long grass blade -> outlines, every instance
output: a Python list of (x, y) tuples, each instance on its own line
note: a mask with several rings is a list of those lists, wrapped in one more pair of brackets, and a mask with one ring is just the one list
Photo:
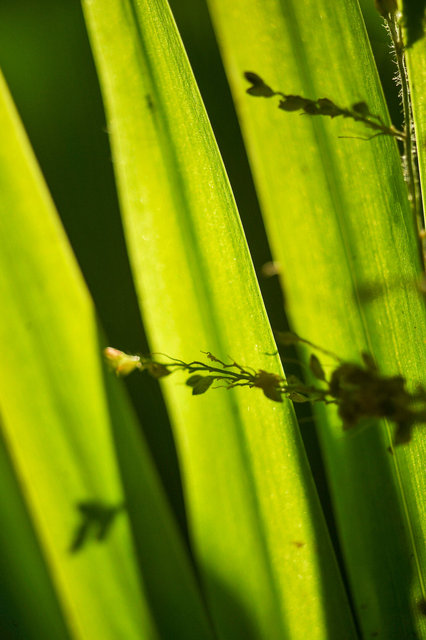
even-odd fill
[[(127, 240), (140, 302), (153, 350), (190, 361), (201, 359), (200, 351), (211, 351), (216, 357), (279, 372), (274, 344), (227, 179), (189, 66), (166, 2), (157, 0), (148, 3), (88, 0), (83, 4), (104, 93)], [(176, 373), (165, 380), (164, 387), (175, 430), (181, 462), (194, 551), (213, 620), (220, 638), (353, 638), (352, 622), (290, 405), (271, 403), (256, 389), (211, 390), (195, 398)]]
[[(6, 88), (1, 79), (0, 96), (0, 128), (3, 137), (0, 152), (0, 295), (3, 311), (0, 320), (0, 338), (3, 346), (0, 367), (0, 402), (5, 443), (11, 459), (1, 459), (1, 473), (9, 482), (2, 485), (2, 505), (12, 504), (17, 515), (15, 535), (9, 515), (3, 519), (3, 534), (10, 532), (4, 550), (9, 559), (10, 575), (19, 577), (6, 594), (10, 601), (19, 602), (20, 626), (31, 631), (25, 637), (66, 638), (64, 628), (72, 638), (138, 639), (177, 638), (209, 639), (213, 638), (189, 562), (127, 402), (112, 374), (105, 375), (102, 359), (103, 340), (89, 295), (68, 244)], [(22, 584), (23, 562), (28, 560), (27, 572), (35, 568), (39, 574), (28, 579), (28, 584), (40, 585), (40, 594), (22, 592), (22, 602), (13, 590)], [(29, 545), (30, 527), (34, 528), (35, 540)], [(41, 613), (50, 618), (39, 625)]]
[[(1, 522), (0, 537), (0, 626), (4, 637), (9, 638), (21, 637), (35, 640), (41, 636), (65, 640), (69, 638), (68, 632), (43, 555), (22, 498), (21, 490), (2, 437), (0, 447)], [(37, 593), (37, 606), (33, 605)]]
[[(354, 0), (342, 3), (254, 0), (233, 2), (231, 7), (223, 0), (209, 0), (211, 10), (247, 144), (275, 260), (280, 262), (288, 314), (298, 334), (348, 360), (360, 362), (360, 351), (371, 351), (383, 373), (404, 375), (412, 388), (425, 381), (425, 324), (424, 303), (417, 286), (421, 268), (420, 253), (395, 140), (385, 135), (362, 141), (373, 132), (354, 120), (303, 115), (278, 109), (278, 98), (253, 97), (245, 94), (249, 84), (242, 78), (245, 71), (257, 73), (273, 90), (314, 100), (324, 97), (345, 108), (365, 101), (371, 113), (380, 115), (386, 125), (388, 117), (358, 5)], [(342, 548), (356, 611), (365, 637), (400, 638), (425, 631), (417, 605), (424, 598), (425, 540), (426, 521), (422, 501), (426, 487), (421, 461), (426, 448), (419, 428), (408, 445), (393, 447), (393, 425), (375, 425), (359, 433), (345, 435), (334, 411), (319, 411), (318, 428), (325, 456)], [(331, 372), (336, 362), (324, 359), (327, 372)]]

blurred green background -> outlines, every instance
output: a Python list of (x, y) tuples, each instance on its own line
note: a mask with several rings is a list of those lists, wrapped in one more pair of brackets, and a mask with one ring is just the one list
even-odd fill
[[(0, 63), (91, 293), (110, 344), (128, 352), (149, 351), (141, 323), (124, 242), (101, 97), (80, 5), (76, 0), (7, 0), (0, 4)], [(198, 82), (233, 188), (273, 329), (285, 329), (282, 294), (276, 277), (266, 278), (261, 275), (262, 265), (271, 259), (252, 180), (234, 109), (204, 0), (172, 0), (171, 5)], [(125, 380), (171, 502), (183, 528), (185, 519), (178, 464), (164, 403), (156, 381), (135, 376)], [(394, 69), (389, 57), (386, 34), (372, 0), (365, 0), (361, 3), (394, 124), (401, 126), (401, 119), (396, 88), (392, 79)], [(309, 424), (304, 430), (305, 442), (326, 512), (330, 514), (326, 488), (314, 431)], [(282, 90), (292, 91), (283, 85)]]

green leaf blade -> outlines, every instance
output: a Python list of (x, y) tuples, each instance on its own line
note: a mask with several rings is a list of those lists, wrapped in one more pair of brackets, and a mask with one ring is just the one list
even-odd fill
[[(138, 292), (153, 350), (190, 361), (200, 359), (199, 352), (209, 350), (224, 359), (230, 357), (242, 363), (267, 370), (280, 370), (276, 359), (263, 355), (275, 349), (227, 180), (195, 85), (166, 3), (157, 1), (145, 4), (91, 1), (84, 4), (106, 104), (127, 239)], [(210, 390), (194, 398), (186, 385), (178, 383), (177, 375), (168, 377), (163, 384), (176, 431), (196, 557), (206, 589), (208, 603), (220, 637), (247, 638), (302, 636), (309, 630), (310, 637), (352, 637), (352, 625), (300, 441), (288, 403), (274, 404), (257, 389)], [(328, 614), (338, 611), (330, 628)], [(318, 564), (318, 553), (323, 554), (324, 566)]]
[[(2, 526), (0, 532), (0, 563), (2, 580), (0, 585), (1, 597), (0, 615), (2, 632), (7, 637), (23, 637), (36, 640), (41, 635), (66, 640), (70, 637), (45, 561), (22, 498), (21, 489), (3, 440), (1, 435), (0, 448), (0, 473), (2, 492)], [(16, 556), (11, 553), (10, 544), (11, 539), (19, 550), (21, 562), (16, 562)], [(34, 607), (34, 593), (37, 593), (37, 608)]]
[[(297, 333), (348, 360), (359, 361), (363, 349), (373, 353), (382, 371), (392, 375), (401, 372), (413, 386), (424, 381), (424, 306), (417, 288), (421, 265), (416, 236), (395, 141), (383, 136), (369, 141), (338, 138), (342, 136), (365, 136), (362, 123), (283, 113), (271, 100), (260, 101), (245, 95), (244, 70), (251, 69), (276, 91), (300, 95), (313, 100), (326, 97), (342, 107), (365, 102), (371, 113), (379, 113), (387, 123), (387, 115), (357, 3), (347, 2), (332, 7), (328, 2), (234, 2), (231, 12), (223, 0), (209, 0), (246, 141), (274, 257), (281, 266), (288, 314)], [(379, 632), (392, 639), (424, 627), (415, 604), (423, 597), (423, 543), (426, 523), (419, 496), (425, 489), (425, 475), (419, 463), (425, 448), (419, 430), (410, 445), (398, 448), (392, 457), (388, 451), (394, 426), (374, 427), (346, 439), (342, 433), (342, 423), (335, 414), (318, 408), (320, 435), (326, 459), (346, 566), (357, 611), (365, 635)], [(333, 361), (323, 362), (327, 372), (334, 366)]]
[[(62, 613), (63, 623), (72, 638), (140, 638), (179, 637), (210, 640), (212, 636), (188, 557), (126, 400), (113, 375), (105, 372), (101, 352), (105, 345), (91, 301), (3, 81), (0, 96), (0, 128), (3, 134), (0, 156), (1, 299), (9, 312), (0, 318), (0, 335), (4, 345), (0, 367), (0, 399), (4, 435), (14, 471), (19, 478), (23, 499)], [(34, 594), (27, 611), (27, 624), (40, 638), (38, 601)], [(15, 563), (20, 563), (20, 538), (8, 540)], [(160, 575), (168, 589), (158, 584)]]
[[(122, 552), (130, 545), (128, 528), (119, 519), (112, 533), (114, 553), (119, 558), (122, 577), (118, 581), (113, 556), (101, 545), (89, 545), (85, 552), (73, 555), (70, 551), (73, 534), (81, 523), (77, 507), (78, 502), (92, 499), (115, 505), (123, 501), (106, 427), (107, 421), (100, 382), (101, 372), (99, 354), (93, 349), (98, 340), (91, 304), (56, 217), (53, 206), (20, 125), (5, 86), (1, 84), (0, 127), (4, 135), (0, 159), (2, 260), (0, 282), (1, 297), (8, 309), (0, 325), (1, 337), (5, 346), (0, 370), (2, 411), (6, 442), (25, 489), (26, 501), (48, 563), (67, 623), (77, 637), (88, 637), (97, 629), (104, 628), (107, 637), (120, 629), (132, 638), (143, 628), (149, 637), (156, 638), (147, 614), (137, 612), (142, 600), (131, 559)], [(102, 603), (115, 600), (119, 609), (128, 613), (122, 618), (104, 614)], [(89, 471), (89, 460), (97, 460), (96, 473)], [(96, 589), (96, 575), (104, 577)], [(78, 464), (79, 459), (85, 469), (82, 474)], [(117, 590), (120, 582), (124, 591)]]

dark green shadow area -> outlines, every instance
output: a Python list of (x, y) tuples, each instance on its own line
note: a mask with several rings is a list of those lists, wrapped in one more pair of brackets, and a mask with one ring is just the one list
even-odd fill
[[(339, 481), (354, 488), (350, 494), (345, 490), (349, 500), (343, 505), (339, 504), (340, 518), (335, 511), (336, 531), (339, 544), (338, 553), (345, 582), (348, 588), (353, 609), (364, 613), (364, 629), (359, 632), (361, 638), (378, 638), (384, 640), (399, 640), (403, 638), (419, 640), (411, 595), (413, 582), (412, 559), (408, 550), (412, 546), (405, 516), (395, 484), (395, 479), (392, 469), (397, 452), (394, 447), (383, 447), (382, 423), (371, 419), (367, 428), (342, 433), (342, 438), (347, 438), (347, 446), (351, 448), (351, 457), (345, 456), (345, 469), (335, 470), (334, 485), (338, 491)], [(326, 408), (317, 404), (313, 413), (318, 416), (318, 430), (324, 428), (323, 412)], [(346, 550), (350, 547), (348, 554), (357, 567), (353, 566), (349, 573), (345, 567)], [(380, 628), (369, 621), (375, 618), (380, 620), (383, 616), (386, 620), (386, 628)], [(390, 612), (388, 604), (391, 600), (397, 602), (399, 606)], [(371, 449), (376, 452), (375, 463), (371, 466)], [(367, 587), (365, 594), (360, 594), (359, 583)], [(351, 580), (351, 573), (358, 582), (358, 589)], [(382, 540), (379, 534), (386, 530), (386, 539)], [(374, 517), (374, 513), (386, 518)]]
[(0, 547), (0, 637), (4, 640), (39, 640), (43, 638), (55, 640), (71, 640), (55, 591), (55, 588), (48, 571), (46, 562), (24, 500), (23, 495), (4, 440), (0, 431), (0, 502), (1, 506)]

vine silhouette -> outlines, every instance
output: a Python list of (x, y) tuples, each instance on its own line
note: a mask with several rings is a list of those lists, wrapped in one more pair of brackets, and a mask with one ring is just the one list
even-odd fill
[[(272, 88), (254, 71), (246, 71), (243, 76), (251, 85), (246, 91), (250, 96), (268, 98), (279, 97), (278, 109), (288, 112), (299, 112), (303, 115), (309, 116), (342, 117), (362, 124), (367, 128), (374, 131), (370, 136), (338, 136), (342, 138), (356, 138), (364, 140), (370, 140), (379, 136), (390, 136), (401, 143), (401, 157), (405, 181), (407, 185), (408, 195), (418, 239), (419, 248), (424, 272), (426, 271), (426, 235), (424, 214), (419, 186), (419, 172), (418, 168), (416, 142), (405, 51), (423, 34), (422, 25), (423, 19), (419, 20), (420, 30), (414, 28), (413, 14), (409, 12), (404, 14), (399, 11), (396, 0), (375, 0), (376, 8), (384, 20), (385, 27), (389, 35), (397, 69), (394, 80), (400, 88), (399, 94), (404, 120), (404, 130), (398, 130), (393, 124), (387, 125), (380, 115), (372, 113), (366, 101), (359, 101), (348, 107), (343, 107), (326, 97), (315, 99), (293, 94), (287, 94)], [(425, 1), (419, 3), (419, 15), (423, 16)], [(404, 44), (403, 25), (406, 29), (408, 44)]]
[[(241, 365), (234, 360), (227, 363), (208, 352), (203, 352), (207, 359), (189, 362), (161, 354), (162, 360), (157, 360), (154, 356), (130, 355), (111, 347), (105, 349), (105, 359), (118, 376), (125, 376), (136, 370), (145, 371), (155, 378), (160, 379), (180, 370), (188, 375), (186, 385), (191, 388), (194, 396), (202, 395), (211, 389), (223, 387), (229, 390), (237, 387), (258, 388), (270, 401), (281, 402), (285, 398), (296, 403), (319, 402), (336, 405), (344, 430), (351, 430), (370, 419), (386, 419), (395, 423), (394, 444), (401, 445), (410, 442), (415, 426), (426, 423), (426, 388), (420, 384), (413, 390), (408, 389), (406, 379), (400, 375), (382, 375), (370, 353), (361, 353), (361, 363), (348, 362), (291, 332), (277, 333), (278, 342), (286, 346), (303, 343), (316, 351), (332, 357), (336, 364), (328, 378), (318, 357), (312, 352), (308, 363), (313, 383), (306, 383), (293, 374), (285, 378), (276, 373)], [(402, 26), (405, 21), (410, 46), (420, 35), (413, 27), (412, 16), (400, 14), (395, 0), (376, 0), (376, 7), (383, 18), (391, 40), (398, 72), (396, 79), (401, 88), (400, 95), (405, 125), (402, 131), (386, 123), (381, 116), (372, 112), (364, 100), (343, 108), (327, 97), (315, 99), (275, 90), (253, 71), (246, 71), (243, 76), (250, 84), (246, 92), (253, 97), (279, 98), (278, 108), (286, 112), (295, 112), (312, 117), (322, 116), (333, 118), (340, 117), (353, 120), (374, 133), (361, 139), (370, 140), (379, 136), (390, 136), (400, 142), (403, 150), (402, 159), (409, 198), (419, 235), (423, 266), (426, 262), (426, 236), (419, 188), (415, 138), (406, 65)]]
[(109, 366), (119, 376), (125, 376), (136, 370), (145, 371), (156, 379), (163, 378), (179, 370), (187, 374), (186, 385), (192, 389), (192, 396), (204, 395), (209, 389), (245, 387), (260, 389), (269, 400), (280, 403), (286, 398), (296, 403), (317, 402), (336, 405), (345, 431), (353, 429), (367, 419), (388, 419), (396, 424), (394, 445), (406, 444), (411, 440), (414, 427), (419, 424), (426, 423), (426, 388), (420, 385), (412, 392), (407, 388), (405, 378), (399, 375), (387, 376), (380, 373), (371, 355), (362, 353), (362, 363), (345, 362), (332, 353), (321, 348), (291, 332), (278, 332), (277, 341), (287, 346), (298, 343), (303, 343), (333, 358), (336, 362), (336, 366), (328, 378), (318, 357), (312, 352), (309, 359), (309, 368), (315, 382), (307, 384), (293, 374), (285, 378), (276, 373), (241, 365), (234, 360), (226, 363), (209, 352), (203, 352), (207, 361), (199, 360), (188, 362), (161, 354), (162, 360), (157, 360), (154, 356), (130, 355), (111, 347), (106, 348), (104, 352)]

